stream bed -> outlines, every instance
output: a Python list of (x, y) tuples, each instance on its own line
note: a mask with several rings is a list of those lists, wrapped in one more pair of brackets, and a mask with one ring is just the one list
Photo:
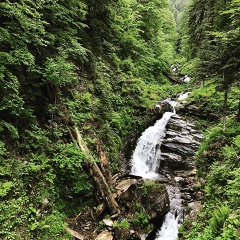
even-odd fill
[(176, 114), (175, 107), (188, 96), (188, 93), (180, 94), (175, 101), (171, 100), (167, 100), (173, 110), (170, 112), (165, 112), (162, 117), (156, 123), (145, 130), (137, 141), (137, 145), (133, 153), (131, 160), (131, 174), (154, 180), (165, 178), (168, 179), (171, 184), (166, 184), (166, 189), (167, 189), (170, 201), (170, 211), (165, 216), (162, 224), (160, 228), (156, 233), (154, 239), (157, 240), (176, 240), (178, 237), (178, 228), (183, 221), (184, 217), (184, 202), (193, 202), (195, 197), (189, 193), (191, 187), (191, 182), (194, 178), (192, 174), (193, 170), (193, 155), (200, 145), (199, 141), (202, 137), (194, 128), (193, 124), (187, 121), (180, 116)]

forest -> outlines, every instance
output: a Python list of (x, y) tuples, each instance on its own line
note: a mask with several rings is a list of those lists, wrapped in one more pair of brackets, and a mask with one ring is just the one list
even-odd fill
[[(157, 118), (153, 108), (157, 101), (174, 96), (181, 92), (192, 91), (186, 102), (198, 106), (198, 114), (191, 116), (204, 136), (201, 146), (195, 155), (195, 165), (197, 169), (197, 178), (205, 178), (205, 183), (198, 187), (204, 192), (203, 206), (197, 219), (187, 219), (179, 229), (179, 239), (193, 240), (234, 240), (240, 238), (240, 29), (240, 0), (58, 0), (5, 0), (0, 2), (0, 193), (0, 239), (74, 239), (67, 231), (68, 221), (87, 209), (97, 207), (100, 193), (101, 197), (112, 196), (111, 176), (121, 171), (120, 166), (121, 157), (129, 155), (128, 143), (135, 140), (139, 134)], [(110, 215), (120, 214), (118, 205), (114, 198), (106, 201)], [(192, 80), (187, 83), (175, 81), (188, 73)], [(173, 75), (171, 65), (179, 65), (178, 73)]]

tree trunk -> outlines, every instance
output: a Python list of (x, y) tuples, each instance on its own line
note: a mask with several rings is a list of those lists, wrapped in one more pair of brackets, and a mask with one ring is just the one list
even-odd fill
[(110, 167), (106, 152), (102, 149), (101, 145), (102, 145), (100, 141), (98, 141), (97, 144), (97, 149), (100, 161), (101, 169), (102, 172), (107, 182), (110, 186), (113, 186), (113, 181), (110, 169)]
[(223, 110), (223, 132), (227, 131), (226, 130), (226, 124), (227, 110), (227, 103), (228, 93), (228, 89), (225, 89), (224, 91), (224, 95)]
[(97, 188), (107, 205), (110, 210), (111, 213), (114, 214), (111, 218), (115, 218), (119, 216), (120, 214), (120, 209), (111, 191), (107, 182), (98, 166), (95, 161), (90, 151), (83, 140), (77, 128), (75, 127), (72, 131), (69, 129), (72, 138), (77, 141), (77, 145), (86, 156), (87, 157), (83, 159), (83, 162), (86, 167), (93, 178), (95, 182)]
[(227, 106), (228, 90), (228, 86), (227, 82), (229, 81), (226, 81), (225, 76), (225, 72), (223, 69), (223, 83), (224, 95), (223, 110), (223, 116), (222, 114), (223, 122), (223, 131), (225, 134), (226, 128), (226, 124), (227, 110)]
[(237, 117), (237, 121), (240, 122), (240, 97), (239, 99), (238, 110)]

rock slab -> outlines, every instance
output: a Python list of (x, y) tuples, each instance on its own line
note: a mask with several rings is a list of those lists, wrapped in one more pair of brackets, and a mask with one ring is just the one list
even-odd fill
[(176, 170), (180, 169), (184, 170), (189, 170), (193, 168), (193, 160), (194, 154), (198, 149), (200, 145), (200, 142), (203, 137), (195, 128), (195, 125), (188, 120), (186, 120), (182, 117), (176, 114), (171, 117), (166, 127), (166, 135), (162, 143), (161, 148), (162, 153), (160, 157), (161, 163), (161, 168), (165, 168), (169, 170)]

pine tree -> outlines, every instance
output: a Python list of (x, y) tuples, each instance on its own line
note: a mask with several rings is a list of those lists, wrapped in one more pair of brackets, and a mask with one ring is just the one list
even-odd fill
[(224, 92), (223, 113), (223, 129), (225, 130), (226, 117), (227, 113), (227, 100), (228, 92), (234, 82), (239, 81), (239, 76), (240, 62), (238, 57), (240, 52), (239, 45), (239, 12), (240, 2), (236, 0), (232, 2), (207, 0), (204, 1), (194, 0), (189, 9), (188, 30), (189, 38), (189, 43), (191, 47), (193, 55), (199, 58), (198, 70), (198, 74), (201, 79), (208, 77), (214, 78), (217, 85), (217, 91)]

